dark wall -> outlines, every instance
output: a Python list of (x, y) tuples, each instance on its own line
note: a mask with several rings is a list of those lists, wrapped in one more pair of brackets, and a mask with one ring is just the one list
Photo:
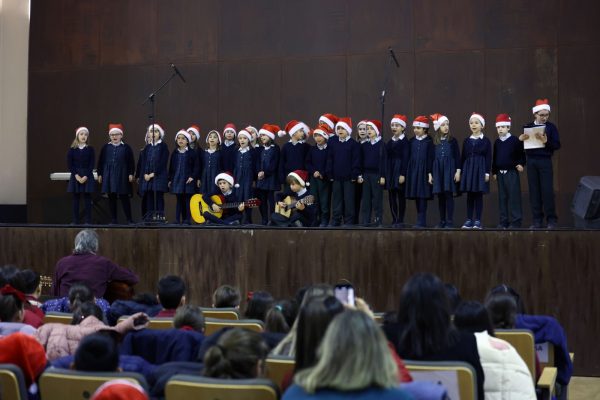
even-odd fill
[[(169, 62), (175, 62), (187, 78), (187, 85), (176, 79), (157, 96), (157, 117), (167, 130), (167, 142), (172, 146), (174, 132), (195, 122), (201, 126), (203, 138), (212, 127), (220, 130), (227, 121), (258, 126), (266, 122), (284, 124), (293, 117), (314, 125), (319, 115), (326, 112), (352, 116), (356, 120), (381, 117), (378, 99), (384, 79), (388, 45), (394, 48), (401, 66), (393, 70), (388, 88), (386, 121), (393, 112), (413, 116), (441, 112), (450, 117), (452, 133), (461, 140), (468, 135), (467, 119), (473, 110), (484, 114), (488, 122), (487, 137), (496, 138), (493, 121), (497, 112), (512, 114), (515, 134), (531, 117), (531, 107), (537, 97), (548, 97), (553, 108), (551, 119), (559, 125), (563, 147), (554, 157), (558, 211), (562, 223), (571, 225), (570, 204), (579, 176), (600, 175), (595, 112), (600, 109), (600, 80), (596, 71), (600, 61), (599, 11), (595, 0), (584, 0), (575, 7), (565, 0), (550, 0), (542, 3), (517, 0), (456, 0), (451, 2), (396, 0), (331, 0), (327, 1), (235, 0), (101, 0), (33, 0), (31, 11), (28, 141), (28, 217), (30, 222), (69, 222), (69, 204), (64, 182), (49, 182), (48, 173), (66, 170), (65, 155), (76, 127), (83, 124), (91, 128), (91, 142), (98, 150), (105, 141), (108, 122), (123, 122), (126, 141), (137, 150), (142, 146), (149, 108), (140, 105), (147, 95), (170, 75)], [(486, 199), (484, 223), (496, 225), (496, 187)], [(465, 204), (460, 200), (456, 220), (462, 219)], [(435, 223), (437, 213), (431, 210), (429, 223)], [(528, 203), (524, 203), (526, 220), (530, 219)], [(414, 220), (412, 206), (408, 220)], [(525, 175), (521, 186), (527, 190)]]

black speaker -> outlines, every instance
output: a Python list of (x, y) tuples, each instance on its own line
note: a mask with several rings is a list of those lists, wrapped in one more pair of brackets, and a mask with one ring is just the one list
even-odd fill
[(591, 228), (597, 228), (600, 221), (600, 176), (585, 176), (581, 178), (576, 190), (573, 200), (571, 208), (575, 221), (575, 225), (578, 227)]

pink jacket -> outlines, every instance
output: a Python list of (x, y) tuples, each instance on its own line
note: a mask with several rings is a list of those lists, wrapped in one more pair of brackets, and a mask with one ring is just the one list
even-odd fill
[(37, 330), (35, 336), (45, 349), (48, 360), (51, 361), (61, 357), (74, 354), (81, 340), (86, 336), (101, 330), (112, 330), (124, 335), (128, 331), (146, 328), (147, 324), (134, 326), (134, 319), (145, 314), (137, 313), (124, 320), (113, 327), (108, 326), (94, 316), (88, 316), (78, 325), (69, 325), (58, 323), (51, 323), (43, 325)]

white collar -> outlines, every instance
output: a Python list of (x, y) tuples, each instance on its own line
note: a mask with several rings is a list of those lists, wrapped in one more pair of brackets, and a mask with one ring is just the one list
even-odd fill
[(81, 149), (85, 148), (86, 147), (88, 146), (84, 143), (85, 144), (78, 144), (78, 148)]
[(360, 139), (359, 138), (359, 143), (361, 144), (369, 141), (371, 140), (367, 137), (368, 138)]
[(381, 140), (381, 136), (377, 136), (376, 138), (371, 140), (370, 138), (369, 143), (373, 145), (377, 143)]
[(273, 147), (273, 144), (272, 144), (268, 146), (264, 146), (263, 144), (264, 150), (268, 150)]
[(397, 136), (392, 136), (392, 140), (394, 141), (403, 140), (405, 138), (405, 134), (403, 132), (400, 136), (396, 137)]
[(184, 149), (178, 148), (177, 149), (179, 153), (184, 153), (188, 151), (188, 149), (187, 145)]
[(325, 143), (322, 145), (317, 144), (317, 148), (320, 150), (323, 150), (327, 148), (327, 143)]
[(427, 136), (428, 135), (424, 135), (420, 136), (415, 136), (416, 139), (422, 141), (420, 140), (424, 140)]
[(152, 144), (152, 142), (149, 143), (154, 146), (155, 146), (161, 143), (162, 143), (162, 139), (158, 139), (160, 140), (154, 142), (154, 144)]
[(302, 143), (302, 141), (301, 140), (295, 141), (291, 139), (290, 140), (289, 142), (293, 145), (295, 146), (296, 145)]
[(210, 154), (212, 154), (218, 150), (216, 149), (212, 149), (208, 148), (210, 149), (206, 149), (206, 153), (207, 152)]
[(470, 138), (471, 139), (475, 140), (478, 139), (483, 139), (484, 136), (483, 133), (481, 133), (477, 136), (475, 136), (471, 135)]
[(224, 143), (224, 145), (228, 147), (234, 144), (235, 142), (232, 140), (225, 140)]
[(246, 146), (248, 147), (242, 148), (240, 147), (238, 150), (239, 152), (243, 154), (249, 151), (250, 151), (250, 147)]
[(300, 196), (304, 195), (307, 191), (307, 189), (306, 188), (302, 188), (301, 190), (296, 193), (299, 197)]
[(350, 141), (350, 137), (349, 135), (344, 139), (343, 139), (338, 136), (338, 141), (343, 143), (344, 142), (348, 141), (349, 139)]
[(439, 139), (445, 141), (449, 140), (448, 139), (448, 136), (447, 134), (443, 136)]
[(120, 141), (120, 142), (116, 144), (111, 141), (111, 142), (108, 143), (110, 144), (116, 147), (117, 146), (119, 146), (125, 143), (122, 141)]
[(507, 140), (511, 135), (510, 132), (507, 132), (507, 134), (503, 136), (499, 136), (499, 139), (503, 142)]
[(226, 196), (230, 195), (233, 191), (231, 188), (230, 190), (224, 193), (221, 193), (225, 196)]

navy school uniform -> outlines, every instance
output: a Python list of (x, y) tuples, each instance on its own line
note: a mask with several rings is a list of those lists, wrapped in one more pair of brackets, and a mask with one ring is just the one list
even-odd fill
[(384, 142), (380, 136), (374, 144), (369, 140), (360, 145), (362, 166), (362, 175), (363, 179), (362, 188), (361, 213), (362, 223), (367, 224), (371, 223), (371, 215), (373, 210), (375, 216), (374, 224), (382, 224), (383, 210), (383, 186), (379, 184), (380, 178), (385, 178), (387, 174), (387, 156)]
[[(303, 227), (309, 227), (315, 225), (317, 210), (317, 206), (313, 203), (307, 206), (306, 204), (304, 210), (293, 209), (289, 218), (279, 213), (273, 213), (271, 217), (273, 224), (277, 226), (284, 227), (294, 226)], [(301, 200), (311, 194), (305, 187), (301, 195), (300, 193), (293, 193), (289, 195), (297, 201)], [(278, 201), (282, 201), (288, 195), (280, 192)]]
[(463, 143), (461, 162), (462, 168), (461, 175), (460, 188), (462, 192), (470, 192), (489, 193), (489, 182), (484, 181), (486, 174), (491, 174), (491, 164), (492, 158), (491, 143), (488, 138), (482, 134), (477, 138), (467, 137)]
[[(67, 163), (71, 176), (68, 185), (67, 192), (72, 193), (93, 193), (95, 189), (95, 182), (93, 174), (93, 170), (95, 165), (95, 153), (93, 147), (90, 146), (86, 146), (80, 149), (79, 147), (69, 149), (67, 156)], [(85, 176), (89, 179), (83, 184), (80, 184), (75, 178), (76, 174), (82, 177)]]
[[(330, 215), (331, 183), (326, 173), (327, 165), (327, 160), (330, 147), (327, 141), (321, 148), (317, 145), (309, 147), (306, 159), (306, 169), (310, 177), (310, 193), (315, 196), (315, 201), (318, 210), (317, 219), (321, 226), (325, 226), (329, 223)], [(315, 178), (314, 173), (318, 171), (323, 178)]]
[(233, 141), (228, 145), (227, 141), (224, 142), (220, 149), (221, 153), (221, 160), (223, 171), (233, 171), (235, 166), (237, 155), (238, 146)]
[[(176, 147), (171, 155), (168, 173), (171, 184), (170, 191), (177, 196), (176, 216), (175, 220), (178, 222), (182, 220), (188, 223), (190, 219), (189, 206), (190, 197), (195, 193), (195, 178), (198, 174), (199, 163), (196, 152), (188, 147), (183, 153)], [(186, 183), (189, 178), (193, 178), (192, 182)]]
[[(168, 191), (168, 168), (169, 153), (168, 146), (162, 141), (154, 144), (147, 144), (140, 155), (141, 159), (140, 184), (140, 192), (144, 194), (149, 191), (164, 192)], [(153, 173), (155, 174), (154, 178), (149, 181), (143, 180), (143, 175)]]
[[(237, 189), (237, 194), (240, 200), (238, 201), (245, 201), (254, 197), (253, 185), (256, 175), (256, 149), (247, 146), (244, 152), (238, 149), (236, 156), (235, 165), (233, 170), (235, 183), (240, 186)], [(252, 209), (249, 208), (245, 210), (246, 223), (251, 223), (251, 217)]]
[(460, 154), (458, 142), (454, 137), (445, 136), (440, 139), (440, 143), (434, 145), (435, 153), (432, 172), (433, 184), (433, 194), (438, 194), (438, 207), (440, 215), (440, 220), (438, 228), (453, 227), (454, 207), (454, 195), (459, 192), (459, 186), (454, 180), (455, 175), (459, 167), (460, 159)]
[(361, 172), (360, 145), (353, 138), (349, 137), (343, 141), (339, 139), (328, 144), (328, 148), (331, 144), (328, 155), (326, 175), (333, 181), (332, 186), (332, 226), (339, 226), (343, 218), (345, 224), (351, 224), (355, 223), (355, 182)]
[(122, 142), (118, 145), (114, 145), (110, 143), (105, 144), (102, 148), (100, 154), (97, 167), (98, 174), (102, 177), (101, 191), (104, 193), (113, 193), (123, 195), (131, 195), (132, 191), (128, 176), (133, 175), (135, 166), (133, 152), (130, 146)]
[[(204, 218), (209, 222), (221, 225), (229, 225), (238, 224), (242, 218), (242, 213), (235, 206), (234, 208), (226, 208), (222, 210), (222, 216), (219, 218), (206, 211), (203, 214)], [(237, 188), (233, 188), (229, 193), (223, 194), (219, 189), (219, 196), (222, 200), (222, 204), (229, 203), (235, 203), (243, 201)], [(214, 202), (209, 195), (204, 200), (211, 209)]]
[(405, 183), (401, 184), (399, 182), (400, 175), (406, 177), (409, 155), (409, 141), (405, 134), (401, 134), (395, 141), (393, 137), (386, 143), (387, 163), (386, 189), (388, 190), (389, 201), (392, 218), (392, 225), (403, 224), (404, 220), (406, 201), (405, 196)]
[(494, 147), (492, 165), (492, 174), (497, 175), (499, 207), (499, 224), (505, 228), (510, 226), (514, 228), (521, 227), (522, 221), (522, 211), (521, 198), (520, 177), (519, 172), (515, 169), (517, 165), (525, 166), (525, 153), (523, 143), (509, 133), (505, 139), (498, 138), (494, 143)]
[(280, 150), (278, 146), (272, 143), (269, 147), (262, 146), (255, 148), (256, 154), (256, 172), (264, 172), (264, 178), (256, 181), (256, 192), (257, 196), (261, 202), (259, 209), (262, 219), (261, 223), (265, 225), (268, 223), (270, 214), (273, 212), (275, 205), (275, 191), (280, 190), (281, 186), (279, 179), (279, 170)]
[(407, 168), (405, 195), (407, 198), (416, 200), (417, 214), (417, 222), (415, 227), (426, 227), (427, 201), (432, 198), (432, 188), (428, 181), (428, 175), (432, 172), (434, 155), (435, 157), (433, 142), (430, 136), (426, 135), (421, 140), (414, 137), (409, 140), (409, 149), (410, 153)]
[[(283, 145), (280, 155), (279, 172), (279, 182), (285, 182), (287, 175), (296, 170), (306, 170), (305, 160), (310, 146), (305, 141), (299, 141), (294, 144), (291, 140)], [(284, 190), (289, 193), (289, 187)]]
[[(213, 194), (219, 189), (215, 185), (214, 179), (221, 172), (226, 171), (223, 167), (223, 154), (221, 150), (211, 151), (199, 148), (198, 152), (199, 164), (200, 193), (206, 194), (208, 195)], [(231, 172), (234, 170), (232, 169), (226, 170)]]

